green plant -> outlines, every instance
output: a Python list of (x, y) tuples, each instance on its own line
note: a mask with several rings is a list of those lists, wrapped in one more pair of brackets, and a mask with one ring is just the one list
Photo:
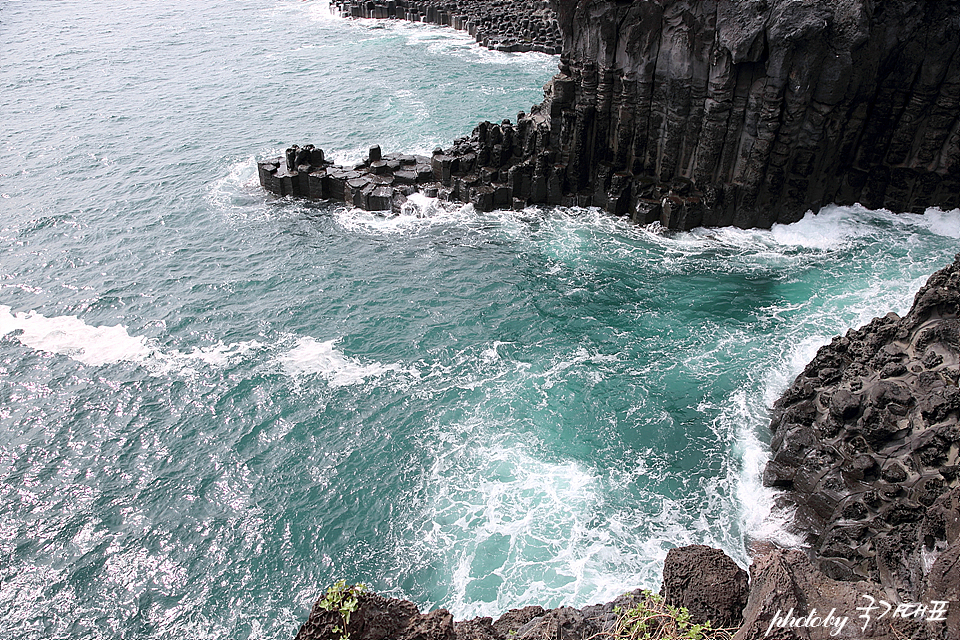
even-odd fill
[(642, 598), (633, 607), (627, 608), (617, 607), (614, 611), (618, 616), (614, 629), (608, 634), (616, 640), (724, 640), (731, 637), (726, 629), (714, 629), (709, 622), (703, 625), (692, 623), (688, 609), (681, 607), (674, 607), (665, 603), (660, 596), (644, 590)]
[(319, 601), (318, 605), (325, 610), (338, 613), (340, 617), (340, 623), (332, 628), (332, 632), (340, 634), (340, 640), (350, 640), (350, 635), (346, 630), (349, 624), (351, 615), (358, 608), (359, 596), (369, 590), (366, 584), (359, 583), (349, 586), (342, 578), (329, 588), (323, 598)]

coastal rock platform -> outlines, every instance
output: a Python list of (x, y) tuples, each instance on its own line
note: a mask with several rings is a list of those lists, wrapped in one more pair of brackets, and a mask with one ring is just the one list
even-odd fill
[(343, 17), (383, 19), (393, 18), (451, 27), (469, 33), (480, 45), (492, 50), (507, 52), (537, 52), (549, 54), (560, 54), (562, 39), (556, 14), (548, 0), (455, 0), (449, 1), (427, 0), (334, 0), (330, 8)]
[(379, 146), (371, 148), (367, 161), (351, 167), (344, 167), (325, 160), (323, 150), (307, 144), (303, 148), (296, 146), (287, 149), (284, 157), (257, 163), (260, 184), (269, 191), (282, 196), (293, 196), (317, 200), (335, 200), (369, 211), (400, 213), (408, 195), (421, 191), (430, 197), (436, 197), (442, 185), (437, 179), (431, 158), (412, 155), (382, 155)]

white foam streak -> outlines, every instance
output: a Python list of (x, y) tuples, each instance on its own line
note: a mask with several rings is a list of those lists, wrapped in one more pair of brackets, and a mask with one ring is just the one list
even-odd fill
[[(199, 375), (199, 368), (224, 369), (270, 347), (256, 340), (226, 344), (221, 341), (209, 346), (195, 347), (186, 353), (176, 349), (162, 350), (155, 340), (140, 336), (131, 336), (123, 325), (93, 327), (76, 316), (47, 317), (33, 311), (13, 314), (9, 306), (0, 305), (0, 337), (11, 333), (23, 345), (45, 353), (63, 355), (88, 366), (100, 366), (125, 362), (143, 366), (153, 376), (175, 375), (189, 377)], [(294, 346), (273, 359), (291, 377), (318, 375), (334, 387), (358, 384), (369, 378), (380, 377), (388, 373), (399, 373), (417, 380), (421, 375), (416, 368), (405, 368), (398, 364), (362, 363), (357, 359), (345, 355), (334, 347), (338, 339), (320, 341), (311, 337), (296, 338)], [(290, 336), (280, 342), (290, 344)]]
[(169, 352), (162, 351), (154, 341), (142, 336), (131, 336), (123, 325), (105, 326), (92, 326), (75, 316), (46, 317), (33, 311), (12, 314), (9, 306), (0, 305), (0, 335), (19, 332), (15, 337), (23, 345), (45, 353), (63, 355), (88, 366), (100, 366), (125, 362), (142, 365), (153, 375), (178, 374), (188, 376), (198, 374), (195, 368), (199, 363), (216, 368), (223, 368), (263, 346), (255, 340), (229, 344), (221, 343), (204, 347), (196, 347), (186, 354), (175, 349)]
[(332, 11), (329, 0), (313, 0), (308, 4), (307, 13), (310, 18), (317, 22), (327, 22), (341, 19), (336, 12)]
[(228, 344), (220, 342), (214, 345), (206, 347), (195, 347), (190, 353), (183, 353), (176, 349), (167, 354), (158, 350), (152, 352), (152, 356), (145, 364), (153, 375), (163, 375), (176, 374), (186, 376), (193, 376), (198, 374), (196, 366), (202, 363), (212, 368), (222, 369), (234, 364), (246, 357), (250, 352), (258, 350), (264, 347), (260, 342), (254, 340)]
[(97, 366), (122, 362), (142, 362), (154, 352), (145, 338), (131, 336), (122, 325), (95, 327), (87, 324), (75, 316), (58, 316), (49, 318), (34, 312), (12, 314), (10, 306), (0, 305), (0, 336), (17, 331), (21, 332), (16, 338), (24, 345), (45, 353), (65, 355), (90, 366)]
[[(870, 230), (851, 212), (855, 208), (828, 206), (815, 215), (810, 211), (798, 222), (790, 224), (774, 224), (770, 232), (772, 237), (779, 245), (825, 250), (837, 248), (856, 238), (867, 234)], [(856, 212), (862, 216), (866, 210)]]
[(400, 214), (371, 212), (358, 209), (343, 209), (334, 214), (338, 223), (347, 231), (389, 235), (400, 234), (437, 225), (454, 224), (464, 224), (476, 218), (473, 205), (443, 202), (436, 198), (431, 198), (415, 192), (406, 200)]
[(390, 372), (402, 373), (419, 378), (419, 372), (414, 368), (407, 369), (395, 363), (386, 365), (379, 362), (362, 364), (358, 359), (346, 356), (335, 348), (336, 339), (321, 341), (311, 337), (300, 337), (294, 347), (276, 359), (286, 374), (293, 377), (300, 376), (318, 375), (325, 379), (331, 386), (336, 387), (358, 384), (370, 377), (378, 377)]
[(931, 208), (926, 211), (923, 215), (911, 214), (910, 217), (914, 219), (918, 225), (924, 227), (932, 233), (946, 237), (960, 239), (960, 208), (945, 212), (939, 209)]
[(226, 175), (216, 181), (211, 185), (208, 197), (213, 205), (219, 209), (242, 215), (248, 210), (250, 205), (263, 200), (263, 193), (259, 186), (256, 158), (251, 156), (243, 160), (233, 162), (229, 167)]

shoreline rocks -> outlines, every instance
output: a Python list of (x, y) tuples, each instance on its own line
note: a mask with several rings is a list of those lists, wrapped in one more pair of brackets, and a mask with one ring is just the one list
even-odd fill
[(652, 608), (663, 602), (675, 606), (690, 605), (691, 621), (696, 624), (721, 621), (712, 628), (733, 627), (742, 620), (741, 611), (747, 600), (747, 574), (720, 551), (699, 545), (671, 550), (665, 562), (665, 574), (670, 574), (659, 596), (639, 589), (626, 593), (610, 602), (577, 608), (563, 607), (547, 610), (537, 605), (508, 611), (494, 621), (490, 616), (455, 622), (447, 610), (441, 608), (422, 615), (413, 603), (369, 593), (357, 594), (358, 604), (347, 625), (335, 607), (325, 607), (322, 597), (315, 604), (307, 620), (298, 631), (295, 640), (341, 640), (342, 633), (348, 633), (351, 640), (538, 640), (546, 638), (557, 640), (584, 640), (601, 636), (615, 636), (616, 628), (624, 613), (642, 603)]
[(426, 0), (333, 0), (330, 9), (343, 17), (385, 19), (393, 18), (451, 27), (469, 33), (479, 45), (501, 52), (538, 52), (552, 55), (561, 53), (562, 39), (556, 14), (548, 0), (456, 0), (448, 1)]
[[(960, 478), (960, 424), (960, 388), (960, 254), (954, 263), (935, 273), (918, 292), (910, 312), (902, 319), (891, 313), (826, 344), (774, 406), (772, 457), (764, 472), (764, 484), (785, 489), (784, 508), (795, 508), (795, 528), (807, 537), (813, 559), (827, 576), (839, 580), (870, 579), (901, 600), (917, 601), (936, 591), (956, 592), (960, 585)], [(932, 583), (952, 571), (953, 586)]]
[(325, 160), (323, 151), (310, 144), (303, 147), (295, 146), (286, 149), (285, 156), (258, 163), (258, 175), (262, 187), (280, 196), (292, 196), (316, 200), (336, 200), (369, 211), (400, 213), (408, 196), (419, 191), (435, 198), (441, 186), (430, 159), (422, 156), (395, 154), (383, 155), (379, 146), (372, 147), (365, 161), (351, 168), (341, 166)]

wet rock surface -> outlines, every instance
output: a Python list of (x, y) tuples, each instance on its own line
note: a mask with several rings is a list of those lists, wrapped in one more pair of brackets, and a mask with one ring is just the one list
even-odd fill
[[(670, 229), (716, 226), (764, 227), (793, 221), (832, 202), (911, 212), (960, 206), (960, 52), (960, 1), (844, 0), (840, 2), (781, 0), (553, 1), (554, 14), (539, 1), (475, 0), (455, 2), (341, 2), (351, 15), (416, 19), (467, 29), (492, 49), (554, 51), (558, 31), (562, 42), (559, 72), (545, 87), (545, 100), (511, 122), (483, 123), (432, 159), (439, 195), (487, 209), (534, 204), (596, 206), (643, 223), (658, 222)], [(261, 184), (273, 193), (311, 197), (309, 189), (293, 192), (297, 185), (261, 169)], [(384, 206), (384, 188), (372, 204)]]
[(369, 211), (400, 213), (408, 196), (420, 190), (434, 198), (442, 185), (437, 180), (430, 158), (422, 156), (391, 154), (383, 155), (379, 146), (371, 147), (367, 160), (352, 167), (345, 167), (325, 161), (323, 151), (308, 144), (302, 148), (295, 146), (287, 149), (285, 156), (258, 163), (259, 181), (264, 188), (278, 195), (299, 197), (317, 200), (324, 199), (339, 201)]

